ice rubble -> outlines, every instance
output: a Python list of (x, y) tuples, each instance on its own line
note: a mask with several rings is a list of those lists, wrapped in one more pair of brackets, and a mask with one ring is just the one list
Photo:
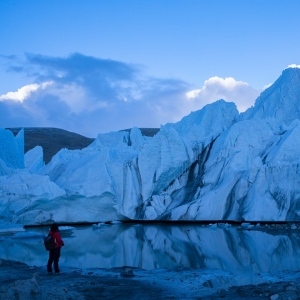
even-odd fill
[(155, 220), (213, 220), (266, 221), (300, 220), (299, 144), (300, 140), (300, 68), (287, 68), (275, 83), (261, 94), (254, 106), (239, 116), (235, 103), (230, 103), (220, 100), (186, 116), (178, 123), (164, 125), (153, 138), (144, 138), (138, 128), (134, 128), (129, 132), (115, 132), (99, 135), (93, 143), (85, 149), (72, 151), (64, 149), (57, 153), (47, 165), (43, 166), (41, 148), (34, 149), (25, 155), (25, 163), (20, 151), (23, 141), (22, 131), (15, 139), (4, 130), (0, 130), (0, 222), (19, 222), (23, 224), (44, 224), (54, 220), (58, 222), (95, 222), (132, 219)]

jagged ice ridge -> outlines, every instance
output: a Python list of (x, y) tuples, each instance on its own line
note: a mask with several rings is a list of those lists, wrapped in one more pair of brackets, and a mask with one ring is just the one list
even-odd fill
[(273, 221), (300, 220), (300, 179), (299, 172), (300, 148), (300, 68), (287, 68), (273, 85), (261, 93), (254, 106), (248, 109), (245, 113), (239, 114), (234, 103), (230, 103), (220, 100), (190, 114), (177, 123), (164, 125), (154, 137), (144, 137), (138, 128), (133, 128), (130, 133), (125, 131), (100, 134), (90, 146), (81, 150), (61, 149), (46, 166), (43, 162), (43, 152), (41, 147), (34, 148), (24, 155), (22, 151), (24, 147), (24, 135), (23, 130), (15, 137), (6, 130), (0, 128), (0, 223), (46, 224), (54, 221), (68, 223), (120, 220), (221, 220), (248, 221)]

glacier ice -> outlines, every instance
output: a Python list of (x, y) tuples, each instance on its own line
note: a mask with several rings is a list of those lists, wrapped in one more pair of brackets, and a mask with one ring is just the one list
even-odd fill
[(22, 130), (15, 138), (9, 131), (0, 128), (0, 223), (10, 222), (26, 224), (45, 224), (54, 221), (67, 223), (86, 222), (102, 222), (114, 220), (202, 220), (271, 221), (300, 220), (300, 178), (299, 174), (300, 114), (300, 68), (287, 68), (273, 85), (264, 91), (256, 101), (254, 107), (249, 108), (245, 113), (239, 114), (234, 103), (227, 102), (220, 100), (190, 114), (177, 123), (164, 125), (156, 135), (150, 138), (142, 136), (141, 131), (135, 127), (130, 132), (124, 131), (99, 134), (91, 145), (81, 150), (60, 150), (46, 166), (43, 162), (43, 150), (39, 147), (31, 150), (24, 155), (24, 135)]
[(300, 119), (300, 108), (299, 104), (300, 94), (300, 69), (291, 67), (284, 70), (281, 75), (277, 80), (277, 81), (264, 91), (261, 94), (255, 102), (254, 107), (249, 108), (246, 112), (242, 114), (242, 117), (246, 119), (261, 118), (265, 119), (268, 118), (274, 118), (279, 126), (282, 122), (288, 125), (296, 119)]
[(241, 204), (248, 191), (250, 186), (262, 164), (260, 157), (272, 142), (273, 137), (273, 133), (268, 123), (263, 120), (251, 120), (249, 121), (242, 121), (233, 125), (227, 130), (220, 134), (218, 138), (211, 146), (210, 154), (202, 169), (201, 181), (193, 200), (183, 206), (179, 206), (171, 212), (171, 219), (206, 220), (221, 220), (225, 219), (234, 220), (242, 220), (243, 214)]
[[(190, 191), (192, 187), (185, 188), (189, 180), (189, 176), (194, 170), (195, 165), (203, 152), (205, 153), (207, 149), (212, 142), (222, 131), (227, 129), (238, 120), (238, 112), (234, 104), (221, 100), (206, 106), (202, 110), (192, 113), (175, 124), (168, 124), (161, 128), (160, 132), (140, 151), (138, 157), (139, 171), (142, 183), (141, 195), (144, 202), (143, 204), (146, 216), (151, 219), (155, 219), (165, 211), (169, 205), (174, 206), (174, 204), (179, 205), (188, 199)], [(171, 194), (176, 194), (176, 198), (170, 199)]]
[(43, 152), (43, 148), (41, 146), (37, 146), (27, 151), (24, 157), (25, 166), (31, 173), (35, 173), (41, 168), (44, 166)]
[(22, 130), (18, 133), (16, 137), (14, 137), (13, 133), (9, 130), (4, 129), (0, 128), (0, 158), (6, 165), (8, 167), (17, 169), (24, 168), (24, 130)]

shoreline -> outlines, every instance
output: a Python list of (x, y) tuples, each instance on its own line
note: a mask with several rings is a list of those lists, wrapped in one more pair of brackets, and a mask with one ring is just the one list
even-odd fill
[(300, 272), (283, 272), (259, 274), (236, 274), (214, 270), (181, 268), (145, 270), (126, 266), (112, 269), (82, 269), (62, 266), (60, 275), (48, 275), (45, 267), (29, 266), (23, 263), (7, 260), (0, 260), (0, 300), (5, 299), (56, 299), (157, 299), (250, 299), (254, 300), (263, 299), (300, 299)]
[[(300, 221), (286, 220), (288, 221), (247, 221), (225, 220), (197, 220), (199, 221), (191, 220), (111, 220), (113, 221), (100, 222), (102, 221), (96, 222), (82, 222), (78, 223), (74, 222), (59, 222), (57, 226), (84, 226), (95, 225), (100, 224), (111, 225), (115, 222), (126, 225), (127, 224), (139, 224), (143, 225), (152, 224), (178, 225), (208, 225), (215, 224), (235, 226), (241, 226), (242, 224), (259, 225), (263, 226), (270, 225), (268, 226), (280, 225), (280, 226), (284, 225), (288, 226), (294, 224), (300, 225)], [(15, 224), (17, 225), (21, 225), (25, 228), (43, 227), (51, 225), (53, 223), (49, 223), (45, 224), (35, 224), (29, 225)]]

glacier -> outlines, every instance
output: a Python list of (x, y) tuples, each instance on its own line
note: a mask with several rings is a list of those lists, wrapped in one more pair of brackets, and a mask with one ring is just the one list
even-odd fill
[(300, 178), (299, 173), (300, 115), (300, 68), (286, 68), (274, 84), (261, 93), (254, 105), (245, 112), (240, 115), (234, 103), (219, 100), (190, 114), (177, 123), (166, 123), (154, 137), (144, 137), (138, 128), (132, 128), (130, 132), (124, 131), (99, 134), (92, 144), (81, 150), (73, 150), (61, 149), (46, 166), (43, 161), (43, 148), (37, 147), (24, 154), (24, 135), (23, 130), (15, 137), (5, 129), (0, 129), (0, 223), (9, 223), (29, 225), (48, 224), (54, 221), (64, 223), (101, 222), (116, 220), (161, 220), (202, 221), (206, 220), (251, 221), (300, 221)]

